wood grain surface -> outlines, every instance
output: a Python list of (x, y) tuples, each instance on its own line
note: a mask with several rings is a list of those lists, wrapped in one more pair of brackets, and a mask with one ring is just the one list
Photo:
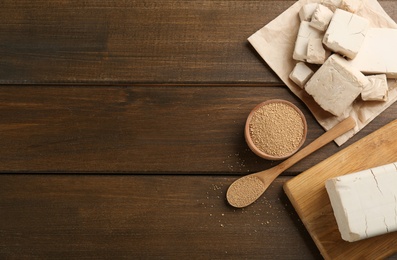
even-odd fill
[(236, 210), (225, 203), (225, 191), (234, 178), (217, 176), (204, 178), (200, 176), (129, 176), (108, 176), (102, 175), (92, 176), (50, 175), (0, 175), (0, 210), (1, 214), (0, 229), (0, 259), (17, 259), (28, 258), (41, 259), (46, 258), (135, 259), (267, 259), (276, 256), (280, 259), (312, 259), (319, 258), (319, 253), (282, 190), (282, 185), (287, 177), (281, 178), (273, 184), (268, 193), (249, 208)]
[[(243, 132), (246, 116), (255, 105), (267, 99), (278, 98), (289, 100), (303, 110), (308, 122), (308, 143), (324, 132), (304, 105), (286, 87), (248, 43), (247, 38), (292, 5), (294, 1), (265, 0), (261, 1), (217, 0), (213, 1), (131, 0), (52, 0), (1, 0), (0, 8), (0, 259), (118, 259), (123, 258), (146, 259), (321, 259), (320, 253), (282, 190), (282, 185), (292, 177), (331, 156), (341, 149), (332, 143), (295, 165), (276, 180), (264, 197), (251, 207), (238, 211), (225, 204), (224, 193), (230, 183), (239, 176), (271, 167), (278, 163), (260, 159), (249, 150), (244, 140)], [(397, 108), (394, 104), (345, 145), (349, 145), (397, 118)], [(397, 19), (397, 1), (379, 1), (393, 19)]]
[[(282, 83), (279, 79), (260, 58), (246, 40), (251, 35), (292, 5), (295, 1), (237, 1), (233, 0), (199, 1), (148, 0), (140, 1), (57, 0), (52, 1), (42, 0), (21, 0), (16, 2), (12, 0), (3, 0), (0, 5), (0, 53), (2, 57), (0, 64), (0, 82), (7, 83), (98, 83), (221, 83)], [(393, 19), (397, 18), (395, 1), (379, 1)]]
[(0, 64), (0, 82), (10, 83), (65, 82), (126, 83), (212, 82), (232, 83), (243, 82), (280, 82), (278, 78), (263, 64), (245, 39), (284, 10), (292, 1), (172, 1), (168, 0), (126, 1), (102, 1), (92, 0), (84, 1), (74, 0), (70, 1), (24, 0), (16, 2), (12, 0), (4, 0), (1, 5), (0, 12), (2, 22), (0, 26), (0, 52), (3, 58)]
[[(0, 129), (1, 133), (0, 172), (63, 172), (86, 173), (205, 174), (245, 174), (269, 168), (278, 162), (264, 160), (254, 155), (244, 140), (244, 124), (250, 110), (264, 100), (281, 97), (294, 103), (304, 111), (308, 122), (308, 137), (304, 146), (324, 133), (304, 105), (284, 87), (231, 87), (225, 86), (201, 87), (100, 87), (92, 86), (66, 87), (37, 85), (20, 87), (12, 86), (4, 86), (0, 88)], [(323, 160), (340, 149), (335, 143), (331, 143), (291, 168), (287, 174), (295, 175)], [(396, 117), (396, 106), (392, 106), (383, 116), (373, 122), (349, 142), (345, 146), (362, 137)]]

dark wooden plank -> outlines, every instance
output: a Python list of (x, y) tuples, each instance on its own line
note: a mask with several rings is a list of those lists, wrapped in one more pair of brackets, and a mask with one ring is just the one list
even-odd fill
[[(291, 101), (301, 108), (306, 116), (309, 128), (306, 144), (315, 139), (324, 132), (306, 108), (287, 88), (273, 87), (230, 87), (226, 86), (180, 87), (150, 87), (146, 86), (116, 87), (77, 86), (73, 87), (31, 86), (2, 86), (0, 92), (0, 172), (75, 172), (118, 173), (163, 173), (168, 174), (185, 173), (218, 173), (243, 174), (268, 168), (278, 163), (258, 158), (248, 149), (243, 136), (243, 130), (246, 118), (250, 110), (260, 102), (273, 98), (282, 98)], [(335, 143), (330, 143), (321, 150), (310, 156), (291, 168), (288, 174), (295, 174), (305, 170), (340, 150)], [(381, 115), (348, 143), (355, 141), (397, 117), (395, 104)]]
[(0, 258), (5, 259), (38, 258), (43, 259), (63, 258), (94, 259), (103, 258), (156, 259), (319, 259), (320, 254), (281, 188), (288, 177), (278, 179), (261, 199), (246, 209), (235, 210), (226, 204), (225, 192), (234, 177), (198, 176), (156, 176), (138, 175), (111, 176), (43, 175), (0, 175)]
[[(293, 1), (241, 1), (229, 0), (185, 1), (157, 0), (105, 1), (89, 0), (85, 1), (41, 0), (2, 0), (0, 6), (0, 83), (83, 83), (94, 82), (98, 84), (105, 83), (221, 83), (282, 83), (262, 60), (248, 43), (246, 39), (256, 31), (272, 20), (295, 2)], [(379, 1), (395, 20), (396, 18), (397, 1)]]
[[(265, 78), (274, 81), (279, 81), (259, 60), (253, 50), (248, 45), (246, 38), (289, 5), (292, 1), (198, 1), (110, 1), (50, 1), (41, 0), (35, 1), (26, 0), (16, 1), (3, 1), (0, 11), (0, 52), (2, 56), (0, 75), (1, 81), (6, 83), (41, 82), (135, 82), (212, 82), (261, 81)], [(254, 11), (260, 19), (253, 18)], [(268, 14), (263, 15), (263, 10), (269, 10)]]

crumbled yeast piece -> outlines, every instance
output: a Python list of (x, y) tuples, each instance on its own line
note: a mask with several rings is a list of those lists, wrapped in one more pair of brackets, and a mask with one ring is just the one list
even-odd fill
[(318, 38), (310, 38), (308, 42), (307, 57), (307, 61), (308, 63), (317, 64), (323, 64), (329, 56), (330, 56), (331, 52), (325, 49), (322, 43), (322, 39)]
[(304, 62), (298, 62), (295, 66), (293, 70), (290, 74), (289, 76), (291, 80), (299, 86), (299, 87), (304, 88), (305, 85), (310, 78), (314, 73)]
[(293, 59), (299, 61), (306, 61), (307, 57), (307, 51), (309, 39), (314, 38), (321, 38), (323, 37), (323, 33), (315, 28), (311, 27), (307, 21), (302, 21), (300, 25), (297, 37), (295, 44), (293, 55)]
[(350, 108), (353, 102), (360, 94), (365, 85), (369, 84), (369, 80), (359, 71), (349, 66), (346, 60), (337, 54), (332, 54), (326, 61), (314, 74), (310, 79), (305, 86), (305, 89), (323, 109), (331, 113), (336, 116), (340, 116)]
[(343, 0), (322, 0), (321, 3), (323, 5), (327, 7), (333, 11), (334, 11), (341, 5), (342, 1)]
[(367, 19), (341, 9), (337, 9), (334, 14), (326, 31), (323, 39), (323, 43), (331, 50), (349, 58), (354, 59), (361, 47), (364, 41), (367, 32), (369, 27), (369, 22)]
[(376, 75), (366, 76), (369, 80), (369, 84), (365, 86), (362, 92), (361, 91), (361, 96), (364, 101), (387, 101), (388, 97), (388, 86), (387, 79), (385, 74), (378, 74), (380, 75)]
[(299, 12), (299, 16), (301, 21), (308, 21), (310, 22), (312, 18), (312, 16), (318, 5), (318, 3), (311, 3), (303, 5)]
[(327, 7), (323, 5), (319, 4), (318, 5), (312, 16), (312, 18), (309, 25), (321, 31), (325, 31), (327, 28), (333, 16), (333, 11), (332, 11)]
[(342, 0), (339, 6), (339, 8), (349, 12), (354, 13), (358, 10), (360, 6), (363, 2), (362, 0)]
[(349, 12), (354, 13), (358, 10), (361, 5), (363, 1), (361, 0), (324, 0), (320, 3), (326, 6), (333, 11), (334, 11), (339, 8)]

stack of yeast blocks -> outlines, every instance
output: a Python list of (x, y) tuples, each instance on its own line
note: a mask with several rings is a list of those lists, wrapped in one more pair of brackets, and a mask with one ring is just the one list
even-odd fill
[[(303, 6), (299, 12), (300, 24), (292, 56), (296, 64), (290, 75), (290, 79), (311, 96), (326, 111), (337, 117), (347, 117), (355, 101), (359, 100), (363, 102), (386, 102), (388, 97), (388, 78), (397, 78), (397, 29), (381, 28), (370, 28), (370, 22), (365, 18), (354, 13), (363, 2), (356, 0), (324, 0), (320, 3), (310, 3)], [(327, 180), (325, 185), (342, 239), (351, 242), (391, 232), (397, 231), (397, 163), (391, 164), (354, 173)], [(366, 118), (358, 118), (365, 124)]]
[(303, 6), (299, 12), (300, 24), (292, 57), (296, 61), (296, 65), (290, 74), (290, 79), (301, 88), (305, 90), (323, 109), (338, 117), (343, 116), (350, 111), (353, 103), (356, 99), (360, 98), (364, 101), (375, 101), (382, 102), (387, 101), (388, 91), (387, 78), (397, 78), (397, 58), (389, 54), (396, 53), (397, 39), (397, 29), (381, 28), (370, 28), (370, 23), (366, 18), (355, 14), (355, 10), (360, 7), (361, 1), (345, 0), (325, 0), (320, 3), (310, 3)]

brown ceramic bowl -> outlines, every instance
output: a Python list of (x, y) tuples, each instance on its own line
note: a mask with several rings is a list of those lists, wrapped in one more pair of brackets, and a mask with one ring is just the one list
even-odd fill
[(257, 155), (265, 159), (272, 160), (281, 160), (289, 157), (300, 149), (306, 140), (307, 130), (307, 123), (305, 117), (299, 108), (290, 102), (285, 100), (277, 99), (272, 99), (261, 103), (254, 108), (250, 113), (245, 124), (245, 139), (250, 149)]

